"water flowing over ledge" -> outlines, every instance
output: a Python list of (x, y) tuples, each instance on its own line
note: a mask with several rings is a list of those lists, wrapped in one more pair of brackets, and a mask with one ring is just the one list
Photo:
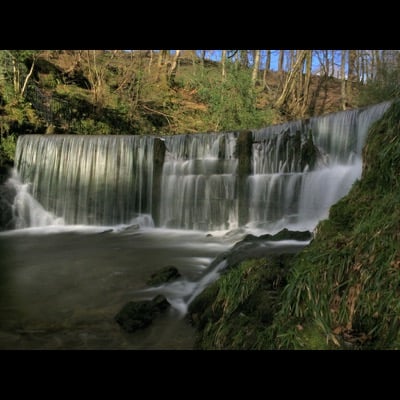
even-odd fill
[[(355, 180), (360, 177), (362, 165), (361, 152), (369, 126), (382, 115), (391, 103), (387, 102), (366, 108), (334, 113), (324, 116), (272, 126), (245, 134), (237, 132), (179, 135), (160, 138), (153, 136), (130, 136), (25, 135), (18, 138), (15, 167), (17, 173), (13, 178), (18, 190), (14, 205), (16, 227), (32, 227), (57, 223), (107, 226), (129, 224), (140, 215), (150, 215), (156, 227), (209, 231), (230, 230), (244, 226), (249, 228), (276, 231), (284, 227), (292, 229), (313, 229), (319, 220), (326, 217), (330, 206), (347, 193)], [(243, 150), (238, 151), (241, 135), (251, 141), (247, 161)], [(44, 218), (37, 217), (39, 206), (47, 213)]]
[[(275, 233), (284, 228), (292, 230), (312, 230), (319, 220), (327, 216), (330, 206), (346, 194), (355, 180), (360, 177), (362, 165), (361, 152), (369, 126), (382, 116), (390, 103), (384, 103), (363, 109), (336, 113), (303, 121), (297, 121), (255, 131), (182, 135), (168, 137), (134, 136), (28, 135), (19, 137), (13, 174), (7, 183), (15, 193), (13, 208), (15, 229), (0, 233), (5, 276), (9, 276), (9, 298), (4, 297), (0, 312), (3, 323), (2, 346), (9, 348), (89, 348), (190, 348), (194, 334), (183, 318), (194, 297), (219, 277), (226, 264), (222, 255), (247, 234)], [(151, 299), (158, 294), (164, 295), (172, 308), (145, 331), (129, 336), (122, 334), (113, 321), (114, 314), (126, 301)], [(150, 289), (145, 282), (151, 273), (166, 265), (176, 266), (183, 278)], [(272, 244), (259, 243), (263, 254), (289, 248), (299, 250), (309, 242), (280, 241)], [(14, 306), (20, 313), (9, 315)], [(255, 256), (253, 247), (248, 256)]]

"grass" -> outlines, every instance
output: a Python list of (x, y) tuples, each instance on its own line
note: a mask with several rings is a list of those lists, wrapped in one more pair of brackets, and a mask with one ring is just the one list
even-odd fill
[(195, 299), (191, 305), (189, 311), (199, 330), (196, 347), (203, 349), (256, 349), (262, 347), (266, 334), (266, 329), (271, 323), (277, 308), (278, 293), (286, 282), (287, 261), (293, 256), (289, 255), (258, 259), (248, 260), (229, 270)]
[[(202, 305), (197, 310), (199, 333), (197, 344), (199, 348), (218, 349), (400, 349), (400, 217), (400, 101), (393, 103), (382, 119), (371, 127), (363, 153), (364, 165), (362, 176), (353, 186), (348, 195), (331, 207), (329, 218), (319, 223), (314, 239), (303, 251), (284, 260), (275, 258), (247, 261), (230, 270), (197, 298)], [(273, 284), (279, 275), (281, 280), (277, 286)]]
[[(318, 225), (316, 238), (304, 251), (297, 255), (282, 296), (282, 307), (274, 321), (274, 344), (279, 348), (298, 348), (299, 342), (312, 349), (315, 343), (303, 338), (315, 337), (315, 327), (318, 327), (321, 346), (325, 339), (329, 348), (385, 349), (398, 348), (398, 341), (400, 302), (400, 250), (398, 245), (400, 237), (400, 196), (398, 172), (400, 168), (400, 103), (395, 103), (381, 120), (371, 128), (364, 152), (364, 167), (362, 179), (355, 184), (348, 195), (331, 208), (329, 218)], [(300, 330), (295, 327), (304, 325), (310, 328)]]

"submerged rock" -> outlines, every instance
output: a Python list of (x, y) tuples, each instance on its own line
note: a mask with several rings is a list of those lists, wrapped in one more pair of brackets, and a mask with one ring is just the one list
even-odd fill
[(149, 285), (157, 285), (169, 282), (178, 278), (182, 276), (181, 275), (176, 267), (172, 266), (167, 266), (162, 268), (158, 271), (154, 272), (147, 281), (146, 283)]
[(127, 332), (131, 333), (139, 329), (142, 329), (150, 325), (157, 315), (168, 308), (169, 304), (165, 297), (160, 294), (150, 301), (141, 301), (137, 302), (131, 301), (124, 305), (123, 307), (114, 318), (117, 323)]

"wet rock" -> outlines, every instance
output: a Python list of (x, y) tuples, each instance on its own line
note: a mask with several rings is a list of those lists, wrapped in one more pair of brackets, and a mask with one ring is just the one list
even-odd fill
[(153, 286), (154, 285), (158, 285), (169, 282), (178, 278), (182, 276), (181, 275), (176, 267), (172, 266), (167, 266), (163, 268), (162, 268), (158, 271), (154, 272), (147, 281), (146, 283), (149, 285)]
[[(273, 235), (267, 234), (259, 236), (256, 236), (249, 234), (242, 240), (238, 242), (229, 250), (218, 255), (209, 266), (205, 272), (206, 273), (215, 268), (221, 261), (226, 260), (226, 265), (223, 271), (228, 270), (234, 267), (244, 260), (252, 258), (254, 259), (261, 258), (274, 254), (283, 252), (288, 254), (297, 252), (304, 246), (304, 242), (311, 240), (312, 236), (312, 233), (308, 231), (291, 231), (286, 228)], [(294, 243), (288, 243), (277, 246), (273, 242), (283, 241), (286, 240), (293, 240)], [(299, 241), (298, 245), (294, 242)]]
[(131, 333), (139, 329), (143, 329), (152, 323), (152, 322), (160, 313), (168, 308), (169, 304), (165, 297), (160, 294), (150, 301), (141, 301), (137, 302), (131, 301), (124, 305), (123, 307), (114, 318), (117, 323), (127, 332)]
[(285, 228), (273, 235), (269, 234), (262, 235), (258, 237), (251, 234), (245, 235), (247, 236), (242, 240), (246, 242), (255, 241), (276, 241), (289, 240), (306, 241), (311, 240), (313, 234), (309, 231), (292, 231)]
[(6, 182), (6, 183), (0, 185), (0, 231), (13, 229), (15, 228), (14, 223), (14, 219), (13, 215), (12, 206), (16, 193), (15, 189), (11, 185)]

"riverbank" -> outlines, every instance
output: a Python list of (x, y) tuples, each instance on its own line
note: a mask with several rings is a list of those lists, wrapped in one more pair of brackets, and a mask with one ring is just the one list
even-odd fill
[(197, 348), (216, 349), (398, 349), (400, 345), (398, 316), (400, 312), (400, 252), (398, 244), (400, 239), (400, 177), (400, 102), (395, 102), (381, 119), (370, 128), (366, 144), (363, 150), (363, 170), (361, 179), (354, 184), (348, 195), (330, 208), (329, 219), (321, 221), (316, 228), (314, 240), (304, 250), (293, 256), (244, 261), (221, 278), (206, 290), (192, 305), (192, 314), (199, 314), (197, 307), (201, 308), (201, 315), (194, 316), (198, 331)]

